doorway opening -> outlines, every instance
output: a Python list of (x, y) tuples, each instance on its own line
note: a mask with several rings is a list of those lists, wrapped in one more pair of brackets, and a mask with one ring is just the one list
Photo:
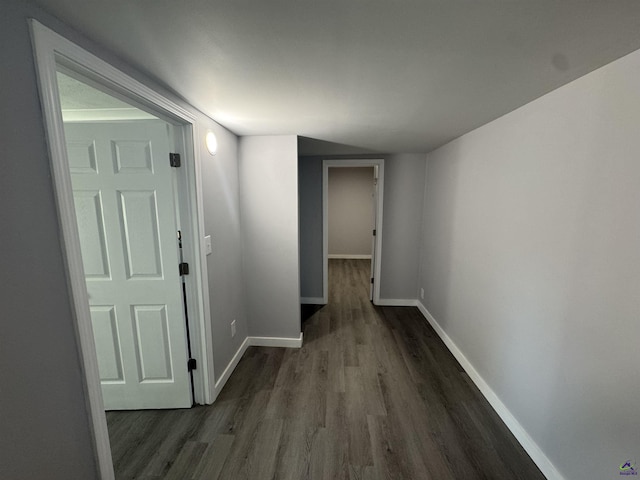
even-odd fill
[[(211, 403), (214, 397), (212, 341), (204, 292), (208, 291), (202, 235), (204, 228), (198, 149), (195, 140), (196, 116), (32, 19), (31, 27), (61, 232), (90, 422), (101, 480), (113, 480), (114, 474), (104, 406), (124, 401), (118, 408), (184, 408), (196, 403)], [(82, 102), (103, 95), (107, 105), (95, 105), (93, 110), (67, 104), (64, 112), (61, 104), (64, 87), (88, 94), (88, 98), (72, 100)], [(191, 385), (189, 367), (195, 364), (189, 357), (198, 361)], [(187, 326), (191, 337), (192, 356), (188, 356)], [(170, 402), (159, 406), (157, 397)], [(182, 250), (177, 244), (180, 231)], [(189, 312), (188, 325), (184, 308)]]
[(328, 301), (329, 289), (329, 259), (350, 259), (359, 263), (368, 262), (370, 274), (367, 284), (361, 287), (368, 288), (369, 300), (376, 304), (379, 300), (379, 283), (380, 273), (383, 191), (384, 160), (379, 159), (351, 160), (323, 160), (323, 298), (325, 305)]
[(68, 162), (87, 289), (104, 406), (106, 410), (135, 410), (155, 408), (188, 408), (193, 404), (191, 375), (186, 367), (190, 358), (189, 327), (186, 321), (182, 277), (179, 273), (181, 258), (181, 197), (177, 180), (177, 167), (171, 167), (170, 153), (184, 150), (173, 130), (180, 128), (90, 85), (75, 72), (58, 64), (57, 77)]

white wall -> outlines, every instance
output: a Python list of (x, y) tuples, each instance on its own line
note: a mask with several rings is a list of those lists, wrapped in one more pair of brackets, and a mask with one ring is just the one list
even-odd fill
[(374, 172), (372, 167), (334, 167), (328, 169), (328, 253), (330, 258), (334, 255), (345, 257), (350, 256), (372, 256), (372, 234), (374, 222), (374, 207), (373, 203), (374, 183)]
[(265, 337), (299, 338), (301, 332), (299, 295), (298, 200), (297, 137), (292, 135), (280, 136), (253, 136), (241, 138), (239, 154), (240, 203), (241, 213), (243, 257), (247, 298), (246, 306), (250, 336)]
[(640, 88), (640, 52), (635, 52), (464, 136), (429, 155), (424, 213), (423, 252), (420, 281), (426, 292), (424, 305), (551, 462), (568, 479), (592, 480), (618, 477), (618, 465), (627, 460), (637, 460), (640, 446), (640, 198)]

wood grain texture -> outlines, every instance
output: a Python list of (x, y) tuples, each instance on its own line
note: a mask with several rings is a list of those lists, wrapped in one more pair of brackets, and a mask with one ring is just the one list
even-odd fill
[(545, 479), (417, 309), (413, 307), (377, 307), (368, 302), (368, 260), (330, 260), (329, 305), (306, 310), (310, 313), (304, 322), (304, 346), (299, 349), (249, 347), (214, 405), (176, 411), (108, 412), (107, 416), (117, 479), (255, 480), (270, 479), (286, 480), (315, 479), (329, 480), (446, 479)]

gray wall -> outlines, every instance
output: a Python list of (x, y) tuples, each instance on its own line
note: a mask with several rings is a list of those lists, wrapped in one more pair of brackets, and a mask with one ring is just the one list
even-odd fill
[(344, 256), (349, 255), (361, 256), (366, 255), (372, 256), (372, 234), (374, 222), (374, 207), (373, 202), (374, 184), (373, 167), (335, 167), (328, 169), (328, 250), (329, 256), (334, 255)]
[[(244, 279), (243, 281), (239, 201), (238, 152), (238, 138), (227, 130), (207, 118), (199, 118), (198, 135), (203, 146), (205, 136), (208, 130), (212, 130), (216, 135), (218, 142), (218, 150), (216, 155), (212, 156), (205, 150), (201, 152), (205, 233), (212, 236), (212, 254), (207, 257), (207, 265), (209, 285), (209, 298), (213, 340), (215, 379), (219, 379), (240, 346), (248, 335), (248, 327), (245, 304)], [(232, 338), (230, 324), (236, 319), (236, 335)]]
[[(0, 299), (3, 309), (0, 328), (0, 478), (15, 480), (65, 480), (79, 478), (86, 480), (97, 478), (84, 396), (83, 379), (77, 348), (58, 226), (48, 155), (39, 100), (27, 18), (35, 18), (149, 86), (171, 98), (170, 94), (120, 60), (24, 0), (3, 0), (0, 19), (0, 55), (1, 74), (0, 105), (0, 139), (6, 159), (0, 179), (0, 198), (2, 205), (0, 237), (1, 279)], [(216, 157), (209, 157), (203, 148), (203, 181), (205, 192), (205, 225), (214, 240), (214, 253), (208, 260), (216, 370), (218, 374), (227, 364), (248, 332), (244, 310), (238, 207), (237, 137), (198, 113), (198, 131), (201, 137), (206, 129), (215, 130), (221, 147)], [(231, 342), (227, 319), (237, 318), (238, 336)], [(185, 103), (173, 98), (185, 108)]]
[(359, 158), (385, 158), (385, 182), (384, 191), (381, 281), (381, 300), (415, 300), (417, 296), (417, 289), (423, 197), (424, 193), (425, 154), (386, 155), (366, 155), (331, 157), (301, 156), (299, 160), (300, 176), (300, 228), (300, 259), (301, 297), (322, 298), (322, 159)]
[(5, 0), (0, 17), (0, 46), (1, 83), (0, 94), (0, 140), (5, 158), (0, 183), (1, 216), (0, 241), (0, 303), (3, 309), (0, 325), (0, 478), (11, 480), (97, 478), (87, 415), (80, 363), (76, 343), (59, 233), (46, 144), (27, 21), (30, 16), (45, 17), (24, 1)]
[(298, 338), (301, 332), (299, 299), (298, 200), (297, 137), (292, 135), (279, 136), (252, 136), (240, 138), (240, 155), (239, 174), (241, 189), (240, 199), (243, 255), (249, 326), (249, 336)]
[(424, 154), (394, 154), (385, 158), (385, 169), (383, 233), (382, 240), (381, 288), (380, 293), (381, 299), (413, 300), (417, 298), (421, 230), (426, 161)]
[(424, 214), (423, 259), (420, 284), (426, 291), (424, 305), (541, 449), (567, 479), (597, 479), (617, 477), (620, 463), (637, 458), (640, 441), (640, 349), (637, 344), (640, 337), (640, 164), (638, 160), (640, 115), (640, 52), (635, 52), (456, 140), (429, 155)]
[(322, 159), (302, 157), (298, 162), (299, 180), (299, 203), (300, 281), (301, 297), (314, 298), (316, 302), (321, 302), (323, 285), (323, 260), (322, 256), (323, 240), (322, 195)]

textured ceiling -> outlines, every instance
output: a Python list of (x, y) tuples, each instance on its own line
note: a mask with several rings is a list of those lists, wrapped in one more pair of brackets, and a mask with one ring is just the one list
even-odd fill
[(470, 0), (464, 1), (320, 0), (222, 0), (113, 0), (100, 2), (81, 0), (35, 0), (43, 8), (175, 91), (183, 98), (237, 134), (291, 134), (383, 152), (426, 152), (640, 47), (640, 1), (634, 0)]
[(57, 79), (61, 105), (62, 110), (82, 110), (105, 109), (130, 109), (135, 108), (128, 104), (108, 94), (102, 92), (82, 82), (62, 73), (58, 72)]
[(95, 88), (87, 83), (96, 84), (92, 80), (75, 78), (76, 74), (70, 76), (58, 70), (57, 75), (58, 89), (63, 119), (66, 122), (141, 120), (158, 119), (155, 116), (115, 97), (112, 93)]

